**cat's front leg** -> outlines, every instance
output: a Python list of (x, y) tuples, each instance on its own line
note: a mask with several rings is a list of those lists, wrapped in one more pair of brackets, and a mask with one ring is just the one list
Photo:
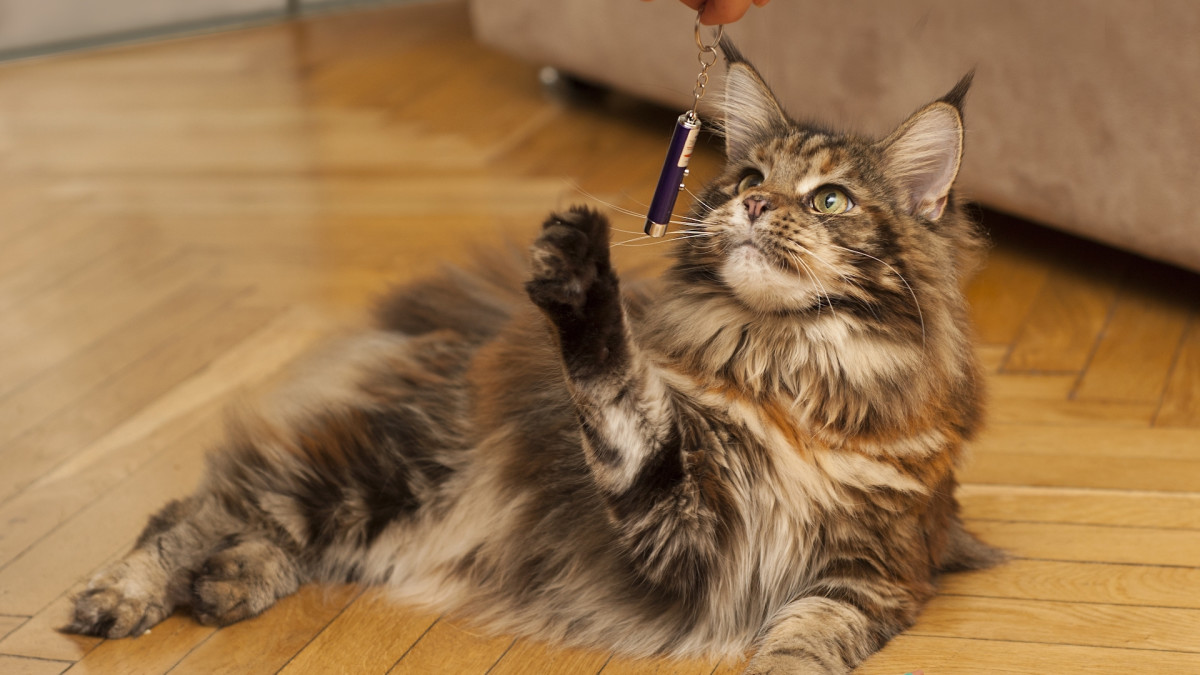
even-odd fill
[(639, 477), (650, 464), (659, 464), (665, 451), (678, 463), (679, 447), (664, 448), (665, 441), (673, 436), (669, 395), (653, 367), (639, 353), (629, 334), (616, 275), (610, 264), (607, 219), (591, 209), (576, 207), (564, 214), (553, 214), (547, 221), (531, 252), (533, 275), (526, 288), (532, 300), (543, 311), (557, 334), (569, 386), (579, 414), (588, 459), (601, 489), (615, 497), (635, 488)]
[(721, 539), (731, 528), (722, 526), (720, 514), (730, 514), (729, 495), (712, 480), (711, 453), (703, 452), (713, 439), (704, 419), (690, 410), (683, 396), (666, 385), (660, 370), (631, 337), (621, 299), (618, 281), (608, 258), (608, 222), (593, 210), (579, 208), (550, 217), (532, 250), (533, 277), (526, 286), (530, 297), (544, 312), (558, 338), (566, 379), (578, 415), (584, 456), (631, 563), (643, 577), (686, 593), (698, 592), (721, 552)]
[(813, 596), (798, 599), (787, 605), (777, 614), (760, 639), (758, 648), (745, 671), (746, 675), (786, 674), (821, 675), (838, 675), (850, 673), (863, 661), (880, 648), (894, 635), (911, 623), (913, 601), (899, 598), (904, 593), (882, 593), (876, 595), (882, 600), (878, 606), (829, 597)]

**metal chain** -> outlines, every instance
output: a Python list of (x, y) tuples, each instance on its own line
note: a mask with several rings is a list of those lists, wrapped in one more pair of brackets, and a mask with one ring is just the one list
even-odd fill
[(711, 43), (705, 44), (702, 37), (699, 13), (696, 19), (694, 31), (695, 41), (699, 50), (697, 58), (701, 66), (693, 91), (693, 104), (687, 114), (690, 122), (695, 122), (697, 118), (697, 106), (704, 94), (709, 80), (708, 69), (718, 61), (717, 48), (723, 35), (723, 25), (718, 25), (715, 37)]

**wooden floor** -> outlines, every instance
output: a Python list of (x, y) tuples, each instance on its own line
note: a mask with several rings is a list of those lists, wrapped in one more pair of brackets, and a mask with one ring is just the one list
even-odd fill
[[(61, 635), (71, 594), (94, 569), (128, 549), (149, 513), (197, 483), (204, 450), (218, 437), (220, 408), (269, 381), (323, 338), (355, 326), (375, 291), (463, 256), (472, 244), (528, 239), (548, 209), (594, 197), (635, 209), (652, 189), (673, 113), (592, 95), (569, 100), (541, 89), (536, 70), (472, 43), (461, 2), (363, 11), (213, 36), (0, 66), (0, 672), (9, 673), (685, 673), (736, 672), (738, 664), (643, 662), (476, 634), (467, 626), (389, 604), (378, 592), (351, 587), (307, 587), (258, 619), (214, 631), (179, 613), (139, 639), (109, 641)], [(971, 528), (1015, 554), (1013, 562), (990, 572), (951, 577), (918, 623), (860, 670), (879, 675), (1006, 673), (1200, 673), (1200, 285), (1198, 277), (987, 213), (996, 244), (989, 265), (968, 289), (992, 390), (991, 421), (965, 477), (962, 499)], [(665, 248), (618, 246), (621, 267), (660, 263)], [(719, 154), (701, 147), (695, 173), (711, 175)], [(639, 219), (616, 216), (617, 227), (637, 231)]]

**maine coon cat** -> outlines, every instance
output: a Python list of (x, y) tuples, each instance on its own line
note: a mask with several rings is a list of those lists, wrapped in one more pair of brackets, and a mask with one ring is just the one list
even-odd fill
[(664, 278), (623, 286), (609, 260), (609, 223), (586, 207), (549, 216), (526, 266), (494, 263), (420, 282), (392, 294), (380, 305), (378, 330), (350, 341), (313, 373), (258, 411), (238, 416), (196, 493), (170, 503), (151, 519), (132, 552), (91, 579), (66, 630), (114, 638), (141, 633), (184, 605), (203, 623), (226, 624), (258, 614), (308, 580), (347, 580), (390, 585), (400, 597), (454, 613), (500, 631), (638, 655), (754, 653), (749, 672), (846, 673), (914, 621), (943, 571), (987, 566), (1000, 556), (965, 531), (957, 513), (955, 469), (981, 418), (982, 389), (959, 285), (982, 249), (980, 237), (951, 194), (962, 152), (962, 108), (970, 76), (879, 141), (792, 122), (753, 68), (726, 45), (729, 61), (724, 112), (728, 163), (697, 201)]

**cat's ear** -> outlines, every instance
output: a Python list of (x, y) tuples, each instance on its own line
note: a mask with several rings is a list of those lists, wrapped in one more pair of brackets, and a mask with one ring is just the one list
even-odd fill
[(917, 111), (882, 143), (887, 171), (901, 186), (904, 206), (911, 213), (936, 221), (944, 211), (961, 162), (963, 143), (963, 103), (974, 73), (968, 73), (947, 95)]
[(755, 143), (769, 132), (787, 125), (787, 118), (776, 98), (760, 76), (727, 38), (722, 38), (720, 45), (728, 64), (728, 69), (725, 82), (725, 96), (721, 108), (724, 115), (723, 129), (726, 141), (726, 154), (728, 158), (744, 157)]

